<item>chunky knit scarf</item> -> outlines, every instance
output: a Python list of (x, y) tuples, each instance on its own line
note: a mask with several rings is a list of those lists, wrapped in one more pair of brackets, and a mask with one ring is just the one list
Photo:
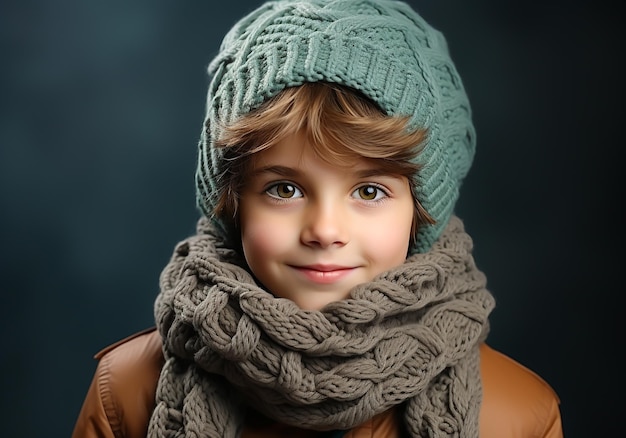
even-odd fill
[(458, 218), (453, 216), (443, 234), (429, 252), (410, 256), (403, 265), (355, 288), (348, 299), (328, 305), (321, 311), (302, 311), (290, 300), (276, 298), (257, 284), (236, 252), (228, 248), (205, 217), (198, 222), (198, 233), (179, 244), (161, 276), (161, 291), (155, 303), (157, 325), (163, 338), (165, 359), (157, 390), (157, 403), (149, 425), (149, 437), (237, 437), (243, 428), (246, 406), (251, 406), (271, 418), (283, 423), (316, 430), (349, 429), (390, 408), (402, 403), (407, 430), (412, 437), (477, 437), (479, 412), (482, 396), (479, 365), (479, 345), (486, 337), (489, 329), (488, 316), (494, 306), (493, 296), (485, 289), (485, 276), (476, 267), (471, 253), (472, 241)]

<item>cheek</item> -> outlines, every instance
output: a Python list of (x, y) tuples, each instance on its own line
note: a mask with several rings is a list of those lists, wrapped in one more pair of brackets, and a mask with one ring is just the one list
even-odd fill
[(242, 228), (242, 235), (241, 233), (242, 246), (247, 259), (251, 256), (258, 257), (262, 257), (265, 255), (271, 255), (277, 251), (276, 245), (277, 239), (269, 232), (265, 231), (259, 227), (253, 227)]
[(261, 215), (257, 215), (251, 220), (243, 219), (241, 223), (241, 239), (245, 257), (251, 267), (270, 261), (269, 258), (279, 255), (288, 249), (289, 236), (288, 227), (282, 225), (275, 220), (269, 221), (265, 220)]
[(396, 266), (404, 262), (406, 258), (408, 250), (410, 235), (410, 229), (405, 232), (401, 232), (399, 229), (395, 229), (392, 233), (382, 233), (378, 232), (370, 240), (370, 250), (380, 262), (388, 267)]
[(378, 222), (375, 227), (370, 227), (370, 231), (365, 238), (370, 256), (375, 260), (382, 270), (393, 268), (403, 263), (407, 256), (410, 240), (412, 224), (412, 210), (405, 214), (401, 211), (398, 215), (388, 216), (383, 220)]

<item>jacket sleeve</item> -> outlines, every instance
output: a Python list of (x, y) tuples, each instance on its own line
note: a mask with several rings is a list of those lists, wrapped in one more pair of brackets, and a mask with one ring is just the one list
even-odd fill
[[(107, 397), (107, 393), (106, 377), (103, 371), (102, 362), (99, 362), (81, 409), (71, 438), (116, 438), (107, 414), (107, 410), (111, 411), (110, 407), (105, 407)], [(110, 393), (108, 398), (110, 401)]]
[(481, 348), (481, 372), (483, 384), (483, 405), (481, 411), (481, 437), (492, 438), (524, 438), (528, 437), (539, 438), (563, 438), (559, 397), (547, 382), (534, 372), (507, 356), (483, 344)]
[(111, 345), (95, 356), (99, 361), (93, 378), (75, 425), (72, 438), (145, 438), (149, 419), (155, 404), (155, 396), (158, 379), (163, 362), (160, 337), (154, 329), (149, 329)]
[(545, 426), (544, 431), (542, 435), (539, 435), (543, 438), (563, 438), (563, 434), (561, 417), (558, 398), (555, 396), (550, 399), (551, 402), (549, 408), (547, 409), (546, 414), (544, 425)]

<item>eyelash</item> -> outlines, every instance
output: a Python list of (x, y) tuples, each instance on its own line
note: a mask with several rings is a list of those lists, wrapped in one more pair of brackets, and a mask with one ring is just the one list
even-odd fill
[[(273, 183), (264, 189), (264, 193), (265, 193), (276, 202), (288, 202), (293, 199), (297, 199), (303, 197), (303, 192), (298, 186), (290, 182), (285, 181), (283, 182), (277, 182)], [(358, 197), (355, 198), (368, 203), (375, 203), (384, 202), (384, 200), (390, 196), (388, 191), (383, 187), (377, 184), (371, 183), (367, 183), (357, 187), (351, 194), (352, 195), (362, 189), (371, 187), (377, 191), (374, 199), (365, 199)], [(277, 192), (280, 186), (288, 187), (295, 193), (294, 196), (288, 197), (282, 197)]]
[(270, 185), (264, 189), (264, 192), (274, 200), (277, 202), (287, 202), (295, 198), (293, 196), (288, 198), (279, 196), (277, 193), (271, 193), (277, 191), (280, 186), (287, 186), (291, 188), (296, 192), (301, 193), (297, 198), (302, 197), (302, 190), (298, 188), (294, 183), (286, 182), (276, 182)]
[[(368, 188), (370, 187), (376, 189), (376, 194), (374, 199), (368, 199), (358, 198), (367, 202), (376, 203), (383, 202), (385, 199), (391, 197), (388, 191), (380, 185), (371, 183), (367, 183), (362, 185), (358, 187), (352, 192), (353, 194), (364, 188)], [(382, 194), (382, 196), (378, 195)]]

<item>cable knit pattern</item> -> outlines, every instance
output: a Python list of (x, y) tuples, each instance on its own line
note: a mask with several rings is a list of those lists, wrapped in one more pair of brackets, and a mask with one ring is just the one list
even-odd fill
[(243, 426), (246, 405), (251, 405), (269, 417), (284, 423), (317, 430), (349, 429), (377, 414), (404, 402), (407, 427), (412, 437), (478, 437), (478, 417), (481, 399), (478, 345), (488, 336), (488, 315), (494, 307), (493, 297), (485, 288), (485, 276), (476, 267), (471, 253), (472, 242), (458, 217), (452, 216), (447, 228), (429, 252), (410, 256), (404, 264), (354, 288), (349, 299), (329, 304), (320, 311), (302, 311), (291, 301), (274, 297), (255, 283), (238, 254), (225, 246), (218, 232), (205, 217), (198, 222), (198, 234), (180, 243), (161, 276), (161, 291), (155, 303), (157, 325), (163, 338), (166, 361), (158, 384), (157, 405), (150, 422), (149, 437), (236, 437)]

